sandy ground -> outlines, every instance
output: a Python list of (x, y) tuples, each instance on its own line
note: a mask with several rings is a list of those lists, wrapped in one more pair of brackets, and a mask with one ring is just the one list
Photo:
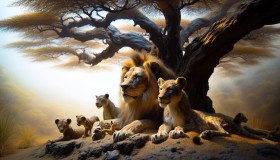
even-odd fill
[[(154, 144), (149, 140), (144, 147), (139, 149), (134, 149), (130, 155), (120, 155), (118, 159), (160, 159), (158, 160), (167, 159), (183, 159), (216, 160), (226, 160), (230, 159), (237, 160), (250, 160), (252, 159), (257, 160), (280, 159), (280, 144), (269, 144), (266, 142), (246, 138), (236, 135), (232, 135), (229, 137), (214, 137), (211, 141), (203, 140), (201, 145), (197, 145), (192, 142), (192, 138), (198, 134), (194, 132), (187, 133), (188, 137), (184, 138), (176, 139), (169, 139), (162, 143), (158, 144)], [(102, 140), (93, 142), (90, 137), (76, 140), (75, 141), (83, 142), (80, 148), (74, 150), (69, 156), (65, 157), (54, 157), (51, 155), (45, 155), (42, 159), (50, 160), (51, 159), (61, 159), (65, 160), (78, 159), (79, 154), (83, 149), (91, 147), (96, 147), (101, 144), (112, 141), (112, 137), (108, 135)], [(31, 160), (40, 159), (35, 156), (45, 151), (45, 145), (35, 147), (26, 149), (19, 150), (17, 153), (0, 158), (2, 160)], [(104, 151), (99, 158), (93, 158), (96, 159), (104, 159)]]

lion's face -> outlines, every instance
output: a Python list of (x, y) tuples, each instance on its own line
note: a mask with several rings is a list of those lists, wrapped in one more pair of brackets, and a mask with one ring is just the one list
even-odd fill
[(84, 124), (86, 120), (87, 119), (83, 116), (81, 115), (77, 116), (79, 115), (76, 115), (77, 123), (78, 126), (80, 126)]
[(165, 107), (169, 104), (173, 103), (177, 103), (181, 98), (182, 94), (182, 89), (183, 89), (185, 85), (186, 79), (182, 77), (180, 77), (175, 80), (168, 80), (166, 81), (161, 78), (158, 79), (159, 91), (158, 100), (160, 107), (164, 108)]
[(121, 89), (123, 98), (125, 102), (130, 103), (136, 100), (140, 95), (144, 93), (147, 88), (148, 84), (148, 79), (147, 72), (146, 74), (144, 68), (140, 67), (132, 67), (128, 69), (127, 70), (123, 75), (123, 79), (121, 85)]
[(58, 130), (62, 133), (63, 133), (69, 129), (69, 124), (71, 123), (71, 119), (57, 119), (56, 118), (55, 123), (57, 126)]
[(109, 103), (108, 102), (109, 95), (107, 94), (104, 95), (96, 96), (96, 107), (98, 108), (102, 108), (100, 107), (105, 106)]

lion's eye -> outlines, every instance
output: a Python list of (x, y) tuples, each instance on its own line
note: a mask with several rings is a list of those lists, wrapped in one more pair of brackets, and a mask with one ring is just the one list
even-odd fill
[(125, 75), (123, 79), (127, 79), (127, 75), (126, 77)]
[(137, 78), (141, 78), (143, 76), (139, 75), (135, 75), (134, 77)]
[(169, 93), (173, 93), (174, 90), (171, 88), (169, 88), (168, 91)]

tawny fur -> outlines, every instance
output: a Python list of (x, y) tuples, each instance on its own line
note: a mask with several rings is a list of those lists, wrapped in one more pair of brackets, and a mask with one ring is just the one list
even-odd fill
[(94, 123), (100, 120), (99, 119), (97, 116), (93, 116), (90, 118), (86, 118), (85, 116), (81, 115), (76, 115), (77, 125), (79, 126), (83, 125), (85, 129), (83, 137), (87, 137), (91, 135), (91, 131)]
[[(229, 136), (229, 132), (234, 132), (241, 135), (251, 138), (260, 140), (264, 140), (268, 142), (272, 142), (263, 137), (255, 134), (245, 129), (240, 125), (242, 121), (247, 121), (247, 118), (242, 114), (238, 114), (235, 118), (235, 120), (232, 118), (223, 114), (217, 113), (207, 113), (195, 110), (190, 109), (188, 97), (184, 91), (184, 87), (186, 82), (186, 78), (180, 77), (175, 80), (169, 80), (165, 81), (162, 79), (158, 80), (160, 90), (159, 97), (160, 106), (165, 107), (164, 116), (164, 124), (160, 126), (159, 130), (157, 134), (151, 135), (152, 142), (157, 143), (165, 140), (168, 136), (168, 131), (171, 138), (183, 137), (185, 131), (193, 130), (193, 129), (201, 131), (200, 137), (206, 139), (210, 139), (214, 136)], [(170, 131), (172, 128), (176, 128), (174, 130)]]
[[(178, 138), (183, 137), (185, 136), (184, 131), (186, 131), (186, 128), (192, 128), (194, 127), (193, 123), (193, 119), (191, 117), (191, 108), (189, 102), (188, 97), (185, 93), (180, 90), (185, 87), (185, 80), (181, 78), (177, 78), (176, 80), (168, 80), (166, 81), (159, 77), (158, 81), (158, 85), (160, 90), (159, 92), (158, 99), (160, 107), (164, 108), (164, 116), (163, 120), (164, 122), (159, 128), (158, 133), (151, 136), (152, 143), (156, 143), (161, 142), (167, 139), (168, 137), (168, 133), (171, 138)], [(186, 98), (181, 98), (184, 97)]]
[(105, 134), (108, 133), (110, 135), (112, 135), (115, 131), (117, 127), (117, 125), (115, 122), (114, 124), (112, 120), (111, 123), (111, 124), (109, 129), (104, 129), (100, 131)]
[(72, 139), (76, 139), (80, 138), (84, 134), (84, 130), (79, 129), (79, 130), (74, 129), (70, 126), (71, 120), (72, 119), (56, 119), (55, 122), (56, 126), (57, 124), (58, 129), (62, 134), (63, 132), (63, 136), (51, 141), (52, 142), (67, 141)]
[[(162, 119), (162, 109), (158, 106), (157, 99), (158, 93), (157, 78), (162, 77), (165, 79), (169, 79), (175, 77), (174, 73), (169, 69), (157, 58), (147, 54), (139, 53), (131, 55), (130, 59), (123, 64), (121, 78), (120, 103), (120, 108), (119, 121), (117, 125), (117, 129), (121, 129), (120, 131), (116, 131), (113, 135), (114, 141), (119, 141), (123, 140), (129, 136), (139, 132), (147, 128), (155, 128), (161, 123)], [(100, 132), (101, 125), (98, 125), (94, 131)], [(93, 138), (94, 140), (94, 133)]]
[(118, 118), (119, 112), (119, 108), (115, 107), (114, 103), (109, 99), (109, 94), (105, 94), (105, 95), (96, 96), (96, 104), (97, 108), (99, 108), (103, 107), (103, 119), (105, 120)]

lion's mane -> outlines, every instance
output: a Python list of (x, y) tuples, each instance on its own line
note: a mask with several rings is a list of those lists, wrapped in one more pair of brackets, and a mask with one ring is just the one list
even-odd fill
[(149, 55), (145, 53), (136, 53), (131, 55), (130, 59), (125, 62), (123, 66), (121, 77), (121, 83), (123, 82), (123, 78), (127, 71), (132, 67), (140, 67), (144, 68), (145, 75), (148, 79), (147, 88), (141, 96), (141, 98), (137, 98), (133, 103), (126, 103), (123, 99), (121, 94), (120, 97), (120, 112), (119, 117), (121, 120), (122, 127), (130, 123), (135, 120), (146, 119), (151, 119), (159, 125), (162, 121), (162, 117), (163, 113), (162, 109), (158, 105), (157, 99), (159, 91), (158, 88), (157, 79), (160, 77), (164, 79), (170, 79), (175, 78), (175, 74), (169, 69), (157, 58), (153, 56)]

